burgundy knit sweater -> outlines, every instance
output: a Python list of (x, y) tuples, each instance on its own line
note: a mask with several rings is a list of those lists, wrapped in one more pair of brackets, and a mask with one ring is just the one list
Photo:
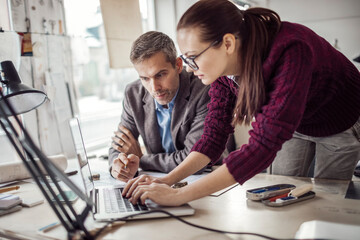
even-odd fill
[[(231, 153), (224, 161), (233, 177), (241, 184), (268, 167), (272, 162), (284, 142), (290, 139), (295, 131), (307, 135), (316, 137), (329, 136), (344, 131), (352, 126), (360, 116), (360, 73), (349, 60), (326, 41), (311, 30), (301, 25), (282, 21), (281, 29), (275, 39), (268, 56), (263, 63), (263, 74), (266, 90), (267, 100), (255, 117), (250, 134), (249, 143), (244, 145), (239, 149)], [(193, 146), (192, 150), (207, 155), (213, 163), (219, 158), (225, 147), (228, 135), (234, 131), (231, 125), (233, 110), (236, 102), (237, 86), (228, 77), (220, 77), (211, 86), (209, 93), (211, 101), (208, 105), (209, 112), (205, 120), (204, 132), (200, 140)]]

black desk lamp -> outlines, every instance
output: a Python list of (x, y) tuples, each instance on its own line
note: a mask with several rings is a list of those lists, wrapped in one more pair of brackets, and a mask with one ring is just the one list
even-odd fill
[[(0, 63), (0, 80), (3, 88), (2, 92), (5, 98), (9, 101), (11, 105), (14, 109), (17, 114), (25, 113), (34, 109), (41, 105), (47, 99), (47, 95), (43, 92), (32, 88), (22, 83), (20, 78), (12, 62), (10, 61), (4, 61)], [(10, 116), (12, 114), (6, 110), (6, 115)], [(0, 99), (0, 104), (4, 104), (1, 97)]]
[[(90, 233), (85, 226), (85, 220), (91, 212), (93, 205), (92, 201), (53, 163), (47, 157), (35, 144), (20, 120), (18, 114), (27, 112), (41, 105), (47, 98), (45, 93), (28, 87), (21, 83), (20, 79), (11, 61), (1, 62), (1, 66), (0, 70), (3, 89), (0, 88), (0, 125), (6, 134), (10, 142), (28, 170), (56, 215), (68, 233), (68, 239), (79, 239), (94, 240), (100, 231), (94, 236)], [(80, 213), (76, 212), (64, 191), (64, 187), (59, 184), (57, 179), (59, 179), (76, 194), (85, 201), (86, 205)], [(9, 117), (12, 116), (22, 132), (23, 136), (19, 135)], [(41, 169), (43, 168), (51, 180), (50, 182)], [(65, 202), (60, 201), (58, 193)], [(51, 181), (55, 186), (49, 185)], [(35, 161), (36, 157), (39, 161)]]

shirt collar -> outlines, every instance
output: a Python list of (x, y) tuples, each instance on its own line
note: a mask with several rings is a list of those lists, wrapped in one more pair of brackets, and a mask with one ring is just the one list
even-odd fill
[[(168, 102), (168, 109), (172, 109), (174, 107), (174, 103), (178, 93), (179, 89), (178, 89), (174, 97), (173, 98), (169, 104)], [(164, 106), (160, 104), (159, 104), (154, 98), (155, 106), (156, 110), (160, 110), (160, 111), (167, 108), (162, 107)]]

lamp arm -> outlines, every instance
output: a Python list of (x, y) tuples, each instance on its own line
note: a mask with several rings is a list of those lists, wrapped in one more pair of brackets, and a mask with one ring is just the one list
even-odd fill
[[(81, 192), (77, 186), (68, 179), (66, 175), (59, 170), (57, 166), (48, 159), (37, 147), (32, 140), (30, 136), (19, 119), (11, 105), (0, 90), (1, 101), (4, 102), (0, 104), (0, 125), (4, 130), (10, 142), (13, 146), (43, 194), (56, 215), (68, 233), (68, 238), (72, 239), (75, 235), (79, 234), (83, 235), (83, 239), (93, 240), (94, 238), (85, 227), (84, 222), (92, 208), (92, 202), (86, 195)], [(54, 176), (56, 176), (63, 180), (66, 185), (83, 199), (87, 204), (80, 215), (77, 215), (72, 205), (69, 201), (63, 190), (57, 182)], [(39, 165), (35, 160), (34, 156), (37, 156), (48, 174), (55, 184), (55, 188), (65, 200), (65, 204), (62, 204), (59, 199), (54, 190), (50, 185), (49, 181), (43, 173)], [(15, 128), (5, 112), (9, 111), (19, 126), (24, 136), (20, 137)], [(21, 146), (25, 151), (24, 154), (20, 149)], [(65, 205), (69, 210), (69, 211), (65, 209)], [(56, 203), (52, 200), (55, 199)]]

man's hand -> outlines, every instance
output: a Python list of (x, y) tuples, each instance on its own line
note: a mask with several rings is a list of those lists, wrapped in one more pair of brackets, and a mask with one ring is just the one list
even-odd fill
[(138, 170), (140, 161), (139, 157), (133, 154), (127, 155), (123, 153), (118, 154), (118, 158), (114, 159), (114, 160), (112, 164), (111, 175), (116, 179), (126, 182), (130, 179), (132, 179), (135, 175)]
[(141, 158), (143, 154), (142, 153), (139, 142), (135, 139), (130, 131), (126, 128), (120, 125), (118, 131), (114, 132), (115, 136), (113, 137), (112, 138), (113, 142), (112, 143), (112, 148), (120, 152), (124, 153), (128, 155), (133, 154)]

